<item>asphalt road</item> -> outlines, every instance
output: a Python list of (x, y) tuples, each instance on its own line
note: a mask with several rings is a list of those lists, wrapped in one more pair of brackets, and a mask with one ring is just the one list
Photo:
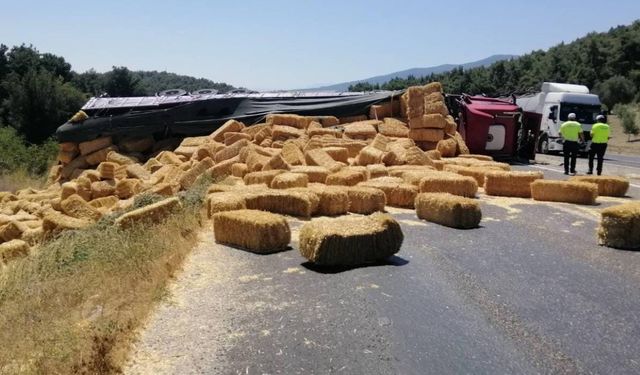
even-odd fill
[[(296, 240), (291, 250), (265, 257), (215, 244), (211, 230), (203, 231), (202, 242), (189, 259), (182, 274), (170, 289), (171, 297), (156, 310), (135, 349), (126, 373), (183, 374), (432, 374), (455, 373), (493, 374), (500, 373), (583, 373), (632, 374), (640, 371), (640, 252), (623, 251), (597, 246), (595, 232), (601, 208), (626, 200), (640, 198), (640, 188), (632, 187), (628, 199), (600, 197), (598, 206), (542, 203), (524, 199), (481, 197), (483, 216), (480, 229), (456, 230), (418, 220), (412, 210), (390, 209), (400, 222), (406, 238), (400, 252), (386, 263), (361, 268), (324, 270), (312, 267), (298, 254)], [(546, 178), (561, 178), (553, 164), (544, 165)], [(302, 221), (292, 220), (294, 239)]]

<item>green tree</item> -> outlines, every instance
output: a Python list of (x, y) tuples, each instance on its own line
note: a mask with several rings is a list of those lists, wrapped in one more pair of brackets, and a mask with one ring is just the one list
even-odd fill
[(623, 128), (623, 133), (629, 136), (627, 142), (631, 142), (631, 135), (636, 136), (640, 133), (640, 129), (636, 121), (637, 115), (636, 111), (632, 107), (628, 105), (619, 105), (621, 104), (615, 106), (614, 111), (619, 117), (621, 120)]
[(114, 66), (111, 71), (105, 75), (105, 83), (104, 87), (108, 95), (112, 97), (127, 97), (140, 95), (142, 94), (139, 88), (139, 79), (135, 77), (127, 67), (118, 67)]
[(636, 90), (632, 81), (622, 76), (614, 76), (596, 86), (594, 91), (598, 93), (602, 101), (608, 108), (612, 108), (617, 104), (625, 104), (631, 102), (634, 98)]

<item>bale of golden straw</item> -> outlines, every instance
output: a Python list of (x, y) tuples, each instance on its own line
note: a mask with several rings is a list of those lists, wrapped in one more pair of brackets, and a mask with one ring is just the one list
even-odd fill
[(634, 250), (640, 249), (640, 202), (637, 201), (609, 207), (601, 211), (601, 220), (597, 232), (599, 244), (615, 248)]
[(630, 182), (628, 178), (615, 176), (574, 176), (569, 179), (571, 181), (578, 181), (598, 184), (598, 195), (603, 196), (624, 197), (628, 190)]
[(346, 214), (348, 212), (349, 204), (349, 198), (345, 189), (341, 187), (317, 184), (309, 184), (309, 190), (316, 194), (319, 199), (319, 204), (316, 213), (317, 215), (326, 216), (333, 216)]
[(547, 201), (562, 202), (589, 205), (594, 205), (598, 194), (598, 185), (586, 182), (570, 181), (542, 180), (536, 180), (530, 184), (531, 190), (531, 194), (534, 200), (543, 201)]
[(218, 193), (209, 194), (206, 198), (206, 205), (207, 217), (210, 218), (216, 213), (225, 211), (229, 211), (242, 209), (246, 209), (246, 204), (244, 196), (240, 194), (232, 192), (222, 192)]
[(386, 204), (386, 195), (382, 190), (374, 188), (359, 186), (352, 186), (347, 189), (349, 200), (349, 212), (361, 214), (370, 214), (379, 211), (384, 211)]
[(477, 228), (481, 220), (481, 210), (479, 202), (476, 200), (446, 193), (419, 193), (416, 198), (415, 204), (417, 216), (421, 219), (447, 226), (455, 228), (464, 229)]
[(255, 210), (259, 210), (305, 218), (311, 217), (318, 209), (320, 201), (319, 197), (313, 192), (305, 188), (295, 188), (293, 189), (280, 190), (274, 189), (266, 189), (247, 192), (243, 194), (245, 202), (246, 208)]
[(379, 178), (360, 183), (357, 186), (373, 188), (381, 190), (385, 193), (387, 205), (396, 207), (413, 208), (416, 194), (417, 196), (418, 191), (417, 187), (402, 182), (402, 179), (398, 182), (394, 180), (384, 180), (384, 178)]
[(353, 186), (365, 180), (365, 176), (361, 172), (354, 170), (345, 168), (335, 173), (328, 175), (326, 182), (327, 185), (336, 185)]
[(420, 180), (420, 193), (448, 193), (459, 196), (472, 198), (475, 197), (478, 190), (478, 184), (473, 177), (450, 174), (435, 173), (424, 177)]
[(275, 176), (285, 172), (281, 170), (269, 170), (267, 171), (261, 171), (248, 173), (244, 176), (243, 180), (246, 185), (255, 184), (265, 184), (269, 187)]
[[(496, 196), (531, 198), (531, 183), (544, 177), (543, 172), (517, 171), (488, 171), (485, 175), (485, 182), (484, 186), (486, 194)], [(467, 168), (465, 167), (457, 167), (460, 168)]]
[(376, 213), (369, 216), (355, 217), (326, 218), (315, 220), (306, 224), (300, 229), (300, 253), (312, 263), (323, 266), (354, 266), (383, 260), (399, 252), (404, 238), (400, 225), (391, 215)]
[(285, 189), (299, 187), (306, 187), (308, 183), (308, 177), (306, 174), (287, 172), (276, 175), (270, 183), (271, 188), (276, 189)]
[(99, 211), (86, 201), (76, 194), (74, 194), (65, 199), (61, 201), (61, 208), (65, 214), (75, 218), (96, 221), (100, 219), (103, 215)]
[(27, 242), (17, 239), (16, 239), (0, 244), (0, 259), (4, 265), (8, 263), (8, 262), (18, 258), (27, 256), (29, 253), (29, 246)]
[(246, 209), (248, 210), (240, 210), (220, 212), (213, 215), (213, 229), (216, 242), (244, 249), (253, 252), (261, 254), (267, 254), (284, 250), (287, 248), (291, 239), (291, 232), (288, 224), (286, 220), (283, 216), (268, 212)]
[(389, 175), (389, 173), (385, 165), (383, 164), (371, 164), (366, 166), (367, 171), (367, 175), (366, 179), (371, 179), (381, 177), (385, 177)]
[(146, 223), (157, 223), (163, 220), (171, 214), (175, 210), (179, 209), (182, 206), (178, 197), (172, 197), (131, 211), (126, 213), (115, 220), (115, 225), (121, 228), (128, 228), (137, 223), (145, 222)]

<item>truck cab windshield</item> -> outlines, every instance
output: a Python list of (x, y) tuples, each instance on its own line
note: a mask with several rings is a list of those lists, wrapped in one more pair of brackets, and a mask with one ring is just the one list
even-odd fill
[(569, 103), (562, 103), (560, 110), (560, 121), (567, 121), (570, 113), (576, 113), (576, 120), (582, 124), (594, 124), (596, 121), (596, 116), (600, 114), (601, 110), (600, 106), (596, 105), (575, 104)]

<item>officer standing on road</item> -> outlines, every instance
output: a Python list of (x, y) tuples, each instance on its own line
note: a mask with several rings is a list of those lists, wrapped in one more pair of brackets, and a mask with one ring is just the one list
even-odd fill
[(561, 125), (560, 132), (564, 140), (563, 143), (564, 167), (564, 174), (567, 175), (570, 173), (574, 175), (576, 174), (576, 169), (575, 171), (577, 157), (579, 149), (579, 142), (583, 142), (582, 125), (576, 121), (576, 116), (573, 112), (568, 115), (568, 120)]
[(588, 163), (589, 169), (587, 174), (593, 174), (593, 167), (594, 157), (597, 156), (597, 175), (601, 175), (602, 171), (604, 155), (606, 151), (610, 133), (610, 127), (605, 121), (605, 117), (599, 114), (596, 118), (596, 122), (592, 127), (591, 132), (592, 141), (589, 153)]

